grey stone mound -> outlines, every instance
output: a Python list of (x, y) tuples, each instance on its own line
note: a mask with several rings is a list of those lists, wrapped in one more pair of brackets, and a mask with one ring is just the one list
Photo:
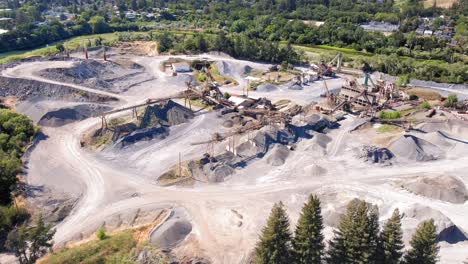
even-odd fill
[(169, 128), (161, 126), (156, 126), (158, 127), (153, 127), (149, 128), (139, 129), (120, 139), (116, 142), (116, 146), (125, 147), (132, 144), (142, 141), (148, 141), (154, 139), (163, 139), (169, 135)]
[(390, 151), (395, 154), (396, 157), (406, 160), (411, 161), (426, 161), (441, 159), (444, 155), (443, 151), (435, 145), (429, 142), (419, 138), (412, 135), (404, 135), (392, 144), (390, 148)]
[(98, 102), (117, 101), (117, 98), (83, 91), (71, 87), (32, 80), (13, 78), (0, 76), (0, 97), (17, 96), (20, 100), (24, 100), (38, 98), (60, 99), (65, 101), (88, 102)]
[(277, 86), (270, 84), (262, 84), (257, 86), (256, 91), (261, 92), (268, 92), (277, 91), (279, 88)]
[(127, 67), (109, 61), (104, 63), (93, 60), (83, 60), (76, 63), (71, 67), (45, 69), (40, 71), (40, 75), (48, 79), (56, 80), (61, 82), (72, 83), (103, 90), (111, 90), (115, 92), (122, 92), (139, 83), (153, 79), (150, 75), (145, 72), (143, 67), (134, 63)]
[(214, 165), (210, 164), (206, 164), (204, 167), (204, 171), (208, 176), (208, 181), (214, 183), (222, 182), (228, 177), (234, 173), (234, 169), (230, 166), (227, 164), (219, 163)]
[(320, 116), (316, 114), (311, 114), (313, 115), (306, 116), (305, 119), (310, 129), (317, 131), (321, 131), (331, 126), (331, 121), (324, 117)]
[(148, 106), (143, 117), (140, 127), (144, 128), (153, 126), (158, 123), (164, 126), (172, 126), (181, 124), (186, 122), (194, 117), (193, 112), (189, 109), (171, 100), (170, 100), (165, 104), (150, 106)]
[(328, 144), (333, 140), (328, 136), (326, 134), (318, 133), (313, 133), (313, 135), (312, 142), (323, 149), (326, 149)]
[(358, 158), (359, 158), (365, 161), (365, 162), (383, 164), (390, 164), (390, 160), (395, 156), (386, 148), (379, 148), (375, 146), (364, 145), (360, 150), (358, 154)]
[(223, 122), (222, 125), (224, 127), (228, 128), (232, 128), (234, 126), (234, 122), (231, 120), (227, 120)]
[(263, 151), (263, 148), (260, 147), (255, 144), (256, 143), (251, 141), (247, 141), (242, 143), (237, 146), (236, 151), (237, 155), (243, 158), (247, 158), (250, 157), (255, 156), (259, 153)]
[(168, 220), (164, 223), (156, 230), (151, 234), (150, 239), (151, 244), (158, 247), (162, 249), (169, 249), (173, 248), (183, 241), (186, 237), (192, 230), (192, 226), (190, 222), (184, 219), (175, 218)]
[(60, 109), (48, 112), (38, 120), (38, 124), (42, 126), (57, 127), (61, 126), (77, 121), (83, 120), (101, 113), (111, 110), (111, 107), (99, 105), (86, 104), (82, 105), (78, 105), (73, 107)]
[(218, 61), (217, 60), (216, 65), (218, 69), (218, 72), (222, 75), (229, 75), (231, 72), (229, 68), (229, 66), (227, 62), (223, 61)]
[(243, 73), (241, 74), (249, 74), (253, 69), (253, 68), (247, 65), (243, 67)]
[(405, 241), (409, 241), (412, 235), (416, 231), (417, 226), (420, 222), (428, 220), (433, 219), (437, 229), (438, 237), (438, 241), (444, 241), (450, 243), (455, 243), (467, 240), (466, 233), (452, 222), (449, 218), (439, 211), (429, 207), (419, 204), (415, 204), (403, 212), (402, 226), (404, 230), (404, 237)]
[(468, 191), (466, 187), (463, 182), (456, 178), (451, 176), (435, 176), (429, 177), (425, 176), (421, 176), (414, 179), (407, 180), (400, 185), (405, 189), (416, 194), (435, 199), (443, 201), (448, 202), (459, 204), (465, 203), (468, 199)]
[(304, 171), (307, 175), (308, 176), (314, 177), (323, 175), (327, 173), (327, 170), (324, 168), (315, 164), (311, 164), (313, 165), (309, 165), (304, 168)]
[(284, 164), (289, 155), (290, 151), (285, 145), (277, 144), (275, 144), (273, 148), (269, 151), (266, 157), (266, 162), (271, 165), (274, 166), (280, 166)]

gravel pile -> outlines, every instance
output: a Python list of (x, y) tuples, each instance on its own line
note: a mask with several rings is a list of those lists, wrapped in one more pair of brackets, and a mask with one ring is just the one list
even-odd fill
[(84, 104), (68, 108), (64, 108), (48, 112), (38, 121), (38, 124), (42, 126), (58, 127), (77, 121), (83, 120), (90, 117), (94, 116), (107, 111), (111, 110), (111, 107), (101, 105), (89, 104)]
[(261, 92), (270, 92), (277, 91), (279, 88), (277, 86), (270, 84), (262, 84), (257, 86), (256, 91)]
[(141, 141), (147, 141), (155, 139), (162, 139), (166, 138), (169, 134), (169, 128), (161, 126), (156, 127), (140, 129), (139, 129), (122, 138), (121, 138), (116, 142), (115, 146), (125, 147)]
[(152, 232), (150, 235), (149, 243), (161, 249), (171, 249), (175, 247), (179, 244), (191, 233), (192, 229), (192, 225), (183, 211), (175, 209), (171, 216), (163, 223), (154, 230)]
[(359, 159), (361, 159), (366, 162), (370, 163), (387, 164), (391, 164), (390, 161), (394, 156), (387, 148), (379, 148), (375, 146), (365, 145), (358, 151), (357, 155)]
[(97, 102), (116, 101), (116, 98), (83, 91), (67, 86), (53, 84), (32, 80), (13, 78), (0, 76), (0, 97), (16, 96), (21, 100), (39, 98), (60, 99), (65, 101), (88, 102)]
[(289, 155), (290, 151), (287, 146), (279, 144), (275, 144), (271, 150), (270, 150), (266, 156), (266, 162), (271, 165), (274, 166), (280, 166), (284, 164)]
[(428, 220), (433, 219), (437, 228), (438, 238), (439, 241), (444, 241), (450, 243), (455, 243), (467, 240), (466, 232), (460, 228), (453, 223), (449, 218), (439, 211), (430, 207), (419, 204), (415, 204), (403, 212), (402, 225), (404, 236), (404, 241), (408, 242), (411, 238), (420, 222)]
[(322, 167), (317, 165), (318, 164), (311, 164), (313, 165), (309, 165), (304, 168), (304, 171), (307, 176), (314, 177), (321, 176), (327, 173), (327, 171), (326, 169)]
[(466, 187), (463, 182), (456, 178), (451, 176), (423, 176), (412, 179), (409, 179), (401, 183), (401, 186), (405, 189), (416, 194), (435, 199), (447, 202), (461, 204), (465, 203), (468, 199), (468, 191)]
[(40, 76), (49, 79), (67, 83), (72, 83), (92, 88), (103, 90), (108, 90), (119, 93), (127, 90), (137, 84), (154, 79), (150, 75), (145, 72), (143, 67), (134, 65), (124, 66), (111, 62), (102, 63), (94, 60), (85, 60), (75, 63), (73, 67), (57, 68), (44, 69), (40, 71)]
[(412, 135), (404, 135), (397, 140), (391, 145), (390, 150), (397, 157), (404, 160), (411, 161), (427, 161), (440, 159), (444, 156), (444, 152), (440, 148), (433, 144), (427, 141)]
[(189, 109), (171, 100), (164, 104), (159, 104), (147, 107), (142, 121), (140, 127), (142, 128), (151, 127), (157, 124), (160, 124), (164, 126), (172, 126), (177, 125), (188, 122), (188, 120), (193, 118), (194, 116), (193, 112)]

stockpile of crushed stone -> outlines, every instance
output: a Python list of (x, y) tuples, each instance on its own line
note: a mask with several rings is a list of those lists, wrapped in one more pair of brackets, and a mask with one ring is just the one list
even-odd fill
[(152, 127), (158, 124), (165, 126), (172, 126), (181, 124), (186, 122), (194, 117), (193, 112), (189, 109), (169, 99), (165, 104), (159, 104), (147, 107), (143, 118), (140, 125), (141, 128)]
[(445, 134), (452, 134), (456, 136), (462, 136), (468, 134), (468, 122), (461, 120), (455, 119), (451, 119), (441, 123), (424, 123), (417, 126), (415, 127), (417, 128), (428, 133), (433, 132), (441, 132)]
[(16, 96), (21, 100), (44, 98), (59, 99), (67, 101), (88, 102), (97, 102), (116, 101), (116, 98), (83, 91), (67, 86), (54, 84), (32, 80), (6, 77), (0, 76), (0, 97)]
[(370, 163), (387, 164), (391, 164), (390, 161), (394, 156), (387, 148), (379, 148), (375, 146), (365, 145), (360, 149), (359, 148), (357, 155), (359, 159), (361, 159), (366, 162)]
[(233, 166), (236, 162), (236, 157), (230, 152), (225, 152), (215, 157), (205, 157), (199, 161), (191, 161), (188, 165), (190, 171), (193, 177), (198, 180), (203, 181), (207, 181), (213, 183), (223, 182), (227, 177), (231, 176), (235, 172)]
[(129, 145), (131, 145), (137, 142), (153, 140), (154, 139), (162, 139), (166, 138), (169, 134), (169, 128), (161, 126), (156, 126), (158, 127), (155, 127), (139, 129), (121, 138), (116, 142), (116, 146), (125, 147)]
[(313, 164), (305, 167), (304, 170), (305, 174), (308, 176), (314, 177), (321, 176), (327, 173), (327, 171), (326, 169), (322, 167), (317, 165), (318, 164)]
[(395, 156), (401, 159), (411, 161), (425, 161), (436, 160), (444, 157), (444, 152), (440, 148), (433, 144), (427, 141), (412, 135), (404, 135), (394, 142), (390, 147), (390, 151), (395, 154)]
[(267, 153), (266, 158), (266, 162), (271, 165), (274, 166), (280, 166), (284, 164), (289, 155), (290, 151), (288, 147), (284, 145), (280, 144), (275, 144), (271, 150)]
[(255, 132), (253, 136), (249, 140), (242, 143), (236, 147), (236, 152), (239, 157), (246, 158), (256, 156), (260, 156), (268, 152), (271, 145), (276, 143), (286, 145), (294, 142), (295, 136), (289, 131), (285, 129), (279, 129), (273, 126), (266, 126)]
[(405, 189), (416, 194), (435, 199), (448, 202), (461, 204), (465, 203), (468, 199), (468, 191), (466, 187), (463, 182), (456, 178), (451, 176), (423, 176), (412, 179), (409, 179), (401, 182), (401, 186)]
[(67, 83), (72, 83), (102, 90), (111, 90), (117, 92), (122, 92), (139, 83), (153, 79), (152, 77), (145, 73), (143, 68), (139, 65), (133, 64), (128, 67), (111, 62), (102, 63), (94, 60), (86, 60), (75, 63), (73, 67), (55, 68), (45, 69), (40, 71), (40, 75), (45, 78)]
[(261, 92), (270, 92), (277, 91), (279, 88), (277, 86), (270, 84), (262, 84), (257, 86), (256, 91)]
[(456, 225), (446, 216), (441, 212), (437, 210), (430, 207), (419, 204), (415, 204), (410, 207), (402, 212), (403, 214), (402, 223), (402, 227), (404, 235), (404, 241), (408, 242), (411, 238), (415, 231), (418, 225), (423, 221), (433, 219), (435, 223), (439, 241), (444, 241), (450, 243), (455, 243), (467, 240), (466, 232), (460, 228)]
[(244, 75), (249, 73), (253, 70), (252, 69), (249, 65), (245, 66), (234, 64), (224, 61), (217, 61), (216, 64), (218, 71), (221, 75), (230, 76), (232, 77), (236, 75)]
[(176, 209), (172, 214), (172, 216), (167, 220), (155, 229), (150, 235), (149, 242), (153, 245), (161, 249), (171, 249), (175, 247), (180, 243), (191, 233), (192, 229), (192, 225), (185, 215), (185, 213)]
[(83, 120), (87, 118), (95, 116), (106, 111), (111, 110), (111, 107), (101, 105), (91, 104), (85, 104), (79, 105), (73, 107), (65, 108), (60, 109), (48, 112), (38, 121), (38, 124), (42, 126), (57, 127), (61, 126), (77, 121)]

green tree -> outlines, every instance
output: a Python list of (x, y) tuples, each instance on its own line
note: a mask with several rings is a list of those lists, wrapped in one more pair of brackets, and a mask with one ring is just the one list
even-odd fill
[(321, 213), (321, 204), (319, 198), (314, 195), (310, 195), (307, 203), (305, 203), (298, 221), (298, 224), (295, 231), (295, 236), (293, 240), (293, 244), (295, 263), (311, 264), (320, 263), (324, 252), (324, 237), (322, 233), (323, 227), (323, 219)]
[(403, 253), (404, 246), (403, 239), (403, 233), (401, 227), (401, 216), (398, 209), (395, 209), (392, 215), (388, 220), (385, 225), (380, 235), (379, 256), (380, 263), (385, 264), (396, 264), (400, 263)]
[(164, 32), (158, 36), (158, 44), (157, 48), (159, 53), (166, 52), (173, 48), (173, 35), (168, 32)]
[(269, 217), (267, 221), (267, 225), (263, 228), (259, 241), (256, 246), (255, 253), (256, 251), (256, 263), (267, 264), (287, 264), (291, 263), (291, 235), (288, 216), (281, 201), (273, 206)]
[(106, 22), (104, 17), (100, 16), (92, 16), (89, 21), (89, 25), (91, 26), (92, 32), (92, 33), (96, 34), (105, 33), (108, 31), (108, 25)]
[(436, 227), (433, 219), (426, 221), (422, 222), (418, 227), (410, 242), (411, 248), (405, 256), (405, 263), (408, 264), (436, 264), (438, 260), (439, 247), (437, 244), (437, 236)]
[(65, 48), (63, 44), (62, 43), (58, 43), (57, 45), (56, 43), (56, 49), (60, 52), (64, 52), (65, 50)]
[(21, 227), (16, 230), (11, 231), (8, 235), (6, 243), (6, 247), (13, 252), (21, 264), (32, 264), (47, 253), (53, 245), (52, 239), (56, 231), (51, 226), (44, 223), (42, 216), (39, 216), (33, 226), (22, 225)]
[(378, 243), (378, 211), (377, 207), (371, 205), (363, 201), (354, 198), (348, 205), (346, 214), (341, 219), (339, 227), (335, 234), (334, 238), (330, 241), (327, 262), (332, 264), (347, 263), (376, 263), (376, 256)]

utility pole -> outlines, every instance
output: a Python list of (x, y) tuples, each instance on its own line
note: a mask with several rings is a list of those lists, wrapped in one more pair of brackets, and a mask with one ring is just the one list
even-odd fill
[(179, 152), (179, 177), (182, 177), (181, 168), (181, 152)]

